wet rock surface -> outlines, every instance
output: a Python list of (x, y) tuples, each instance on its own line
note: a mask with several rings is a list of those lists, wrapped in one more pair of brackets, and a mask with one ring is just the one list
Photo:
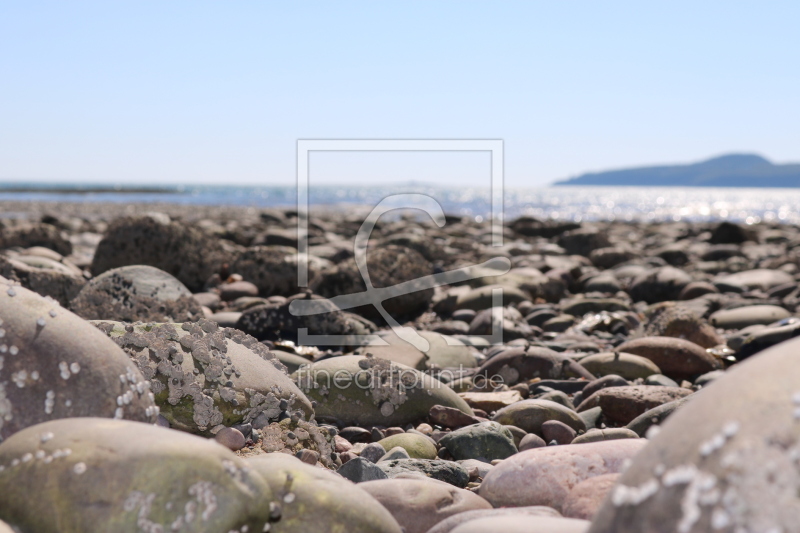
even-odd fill
[[(800, 380), (794, 373), (800, 322), (800, 235), (796, 228), (774, 224), (594, 222), (541, 221), (526, 217), (504, 223), (503, 246), (493, 247), (489, 224), (451, 215), (443, 227), (413, 217), (381, 218), (370, 239), (366, 265), (386, 311), (403, 329), (392, 329), (375, 306), (352, 296), (367, 289), (354, 257), (353, 240), (362, 221), (356, 215), (332, 212), (309, 217), (308, 286), (298, 276), (297, 212), (288, 210), (161, 207), (160, 211), (121, 217), (113, 211), (1, 220), (0, 233), (0, 489), (0, 518), (18, 533), (61, 531), (286, 531), (498, 531), (585, 531), (591, 519), (593, 531), (793, 531), (798, 521), (795, 424)], [(499, 256), (508, 262), (507, 274), (479, 266), (481, 277), (403, 294), (395, 291), (431, 274), (477, 265)], [(37, 444), (27, 435), (23, 451), (15, 439), (39, 424), (67, 424)], [(94, 484), (80, 494), (66, 490), (73, 478)], [(100, 417), (120, 435), (79, 417)]]

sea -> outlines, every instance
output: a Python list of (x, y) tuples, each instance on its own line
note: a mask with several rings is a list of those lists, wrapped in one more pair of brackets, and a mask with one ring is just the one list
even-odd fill
[[(730, 221), (747, 224), (764, 222), (800, 224), (800, 189), (754, 188), (652, 187), (614, 187), (551, 186), (547, 187), (506, 187), (503, 192), (503, 205), (497, 216), (506, 219), (529, 216), (541, 219), (569, 220), (574, 222), (607, 220), (659, 222), (666, 221)], [(163, 202), (190, 205), (214, 205), (291, 208), (297, 205), (297, 189), (293, 186), (245, 186), (165, 185), (135, 188), (79, 183), (16, 183), (0, 183), (0, 201), (150, 203)], [(315, 207), (346, 211), (358, 207), (373, 206), (385, 198), (401, 193), (425, 194), (435, 199), (447, 214), (472, 217), (480, 221), (492, 216), (491, 195), (489, 188), (469, 187), (444, 187), (419, 184), (374, 186), (328, 186), (311, 187), (308, 192), (309, 208), (312, 213)]]

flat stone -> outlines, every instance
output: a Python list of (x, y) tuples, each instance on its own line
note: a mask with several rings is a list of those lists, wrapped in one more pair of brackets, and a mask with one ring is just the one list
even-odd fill
[(459, 395), (470, 407), (480, 409), (488, 413), (493, 412), (514, 404), (522, 400), (522, 397), (518, 391), (510, 390), (511, 391), (487, 392), (474, 392), (460, 393)]
[(688, 340), (672, 337), (651, 336), (630, 340), (617, 347), (619, 351), (634, 354), (648, 359), (655, 363), (664, 375), (680, 380), (685, 379), (719, 369), (723, 367), (722, 361), (710, 354), (702, 347)]
[(402, 477), (406, 474), (413, 473), (421, 474), (428, 478), (438, 480), (460, 488), (465, 488), (469, 481), (469, 474), (465, 467), (453, 461), (420, 459), (407, 458), (409, 459), (399, 459), (380, 462), (377, 466), (390, 478)]
[(660, 374), (661, 370), (657, 365), (650, 360), (646, 358), (620, 351), (593, 354), (582, 358), (579, 363), (596, 376), (602, 376), (611, 374), (620, 376), (625, 379), (632, 380), (639, 378), (644, 378), (652, 374)]
[(753, 305), (718, 311), (712, 314), (709, 318), (710, 323), (716, 327), (724, 329), (741, 329), (753, 325), (767, 325), (790, 317), (791, 313), (782, 307), (771, 305)]
[(513, 425), (519, 427), (529, 433), (534, 433), (542, 437), (541, 425), (548, 420), (559, 420), (577, 431), (586, 430), (585, 424), (577, 413), (557, 403), (546, 400), (529, 399), (518, 402), (497, 412), (493, 418), (493, 420), (506, 425)]
[(600, 429), (594, 428), (581, 435), (576, 436), (572, 443), (573, 444), (583, 444), (587, 443), (632, 438), (637, 439), (641, 437), (635, 432), (627, 428), (614, 428)]

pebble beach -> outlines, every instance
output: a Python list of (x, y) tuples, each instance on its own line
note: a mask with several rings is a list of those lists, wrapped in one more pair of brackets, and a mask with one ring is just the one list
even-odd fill
[[(369, 291), (353, 249), (365, 210), (316, 210), (308, 218), (308, 286), (298, 284), (298, 212), (284, 207), (93, 203), (2, 200), (0, 208), (0, 533), (315, 532), (447, 533), (800, 532), (800, 326), (800, 228), (774, 220), (743, 223), (720, 220), (690, 221), (563, 220), (521, 215), (503, 222), (499, 247), (489, 221), (450, 213), (441, 227), (429, 219), (407, 215), (381, 218), (370, 235), (365, 261), (373, 288), (385, 289), (454, 270), (472, 268), (470, 278), (391, 296), (377, 306), (365, 303), (318, 314), (296, 313), (305, 304)], [(500, 258), (508, 271), (474, 268)]]

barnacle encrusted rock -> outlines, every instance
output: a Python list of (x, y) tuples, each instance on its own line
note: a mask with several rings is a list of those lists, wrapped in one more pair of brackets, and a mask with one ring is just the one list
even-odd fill
[(679, 409), (671, 415), (657, 433), (653, 432), (651, 442), (633, 461), (601, 508), (590, 531), (594, 533), (611, 532), (679, 532), (796, 531), (800, 520), (800, 385), (800, 367), (797, 362), (800, 340), (791, 340), (768, 349), (729, 370), (726, 374), (705, 387), (689, 403), (689, 407)]
[[(258, 288), (261, 295), (266, 297), (275, 295), (290, 296), (296, 294), (301, 290), (298, 284), (297, 276), (298, 272), (298, 257), (296, 249), (283, 246), (252, 246), (238, 254), (231, 264), (230, 271), (241, 275), (243, 279), (255, 284)], [(307, 262), (308, 279), (312, 280), (316, 278), (322, 270), (328, 269), (333, 266), (329, 261), (310, 255)]]
[(302, 367), (294, 373), (293, 377), (305, 393), (317, 403), (315, 410), (318, 420), (334, 420), (347, 425), (401, 425), (425, 418), (433, 405), (440, 405), (456, 408), (469, 415), (473, 414), (471, 407), (445, 384), (410, 367), (373, 357), (369, 353), (366, 357), (356, 356), (342, 356), (320, 361), (311, 365)]
[(195, 321), (203, 317), (202, 309), (189, 290), (178, 280), (166, 272), (147, 265), (134, 265), (113, 269), (103, 273), (89, 281), (71, 303), (71, 308), (77, 315), (89, 320), (111, 320), (129, 322), (143, 321), (148, 322), (176, 322)]
[(214, 441), (148, 424), (92, 418), (76, 418), (47, 422), (21, 431), (0, 444), (0, 518), (24, 533), (70, 533), (103, 532), (125, 533), (162, 532), (261, 532), (270, 521), (270, 503), (274, 497), (267, 482), (242, 459)]
[[(355, 336), (366, 335), (374, 332), (377, 328), (374, 324), (358, 315), (333, 308), (332, 312), (318, 314), (306, 316), (299, 316), (290, 310), (291, 302), (299, 298), (294, 298), (281, 305), (261, 305), (244, 310), (235, 327), (261, 340), (289, 340), (298, 343), (301, 328), (307, 328), (306, 335), (334, 335), (339, 337), (336, 341), (339, 346), (358, 345), (362, 343)], [(314, 344), (325, 345), (323, 341)]]
[(26, 427), (52, 419), (82, 416), (112, 417), (151, 422), (155, 421), (158, 410), (143, 376), (122, 350), (87, 322), (63, 308), (53, 298), (46, 298), (0, 277), (0, 441)]
[(306, 464), (295, 458), (283, 453), (261, 454), (246, 460), (246, 465), (259, 473), (268, 483), (273, 493), (273, 501), (269, 506), (281, 519), (271, 523), (270, 533), (337, 533), (341, 532), (356, 533), (400, 533), (401, 529), (391, 514), (373, 497), (357, 485), (332, 472)]
[(43, 296), (49, 296), (57, 300), (62, 306), (68, 306), (71, 299), (76, 296), (86, 282), (80, 270), (73, 265), (38, 255), (29, 255), (23, 252), (19, 254), (7, 252), (0, 256), (0, 275), (17, 282), (23, 286)]
[(229, 426), (241, 423), (251, 423), (258, 428), (278, 419), (282, 413), (308, 419), (314, 414), (310, 402), (285, 372), (285, 368), (267, 348), (252, 337), (232, 328), (220, 328), (214, 321), (202, 320), (196, 323), (170, 324), (123, 324), (115, 322), (97, 321), (93, 323), (124, 349), (148, 381), (163, 415), (174, 428), (195, 433), (208, 434), (219, 425)]
[(260, 429), (261, 439), (258, 444), (262, 450), (268, 453), (280, 452), (294, 455), (305, 449), (319, 452), (319, 462), (328, 468), (332, 468), (337, 464), (334, 457), (335, 449), (334, 437), (327, 427), (321, 427), (312, 422), (290, 417), (270, 424)]
[[(434, 267), (419, 252), (404, 246), (387, 245), (369, 250), (367, 257), (367, 268), (374, 288), (386, 288), (434, 274)], [(355, 260), (351, 258), (344, 261), (332, 269), (323, 272), (310, 284), (313, 290), (326, 297), (331, 297), (362, 292), (367, 289)], [(384, 309), (397, 320), (413, 318), (426, 310), (433, 299), (434, 289), (424, 289), (388, 299), (383, 302)], [(354, 312), (374, 321), (383, 321), (376, 307), (370, 305), (354, 308)]]
[(173, 221), (163, 213), (138, 217), (125, 217), (117, 219), (111, 224), (97, 248), (91, 268), (93, 275), (98, 275), (108, 270), (123, 266), (142, 264), (156, 267), (174, 276), (192, 291), (199, 292), (211, 275), (218, 272), (228, 260), (227, 254), (218, 240), (208, 235), (196, 227)]

